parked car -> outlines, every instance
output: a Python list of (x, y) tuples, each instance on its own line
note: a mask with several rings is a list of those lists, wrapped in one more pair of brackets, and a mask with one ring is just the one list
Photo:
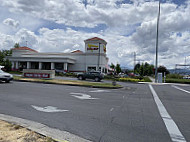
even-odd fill
[(190, 76), (184, 76), (183, 79), (190, 79)]
[(67, 73), (63, 70), (59, 70), (57, 69), (56, 68), (55, 73), (61, 73), (65, 74)]
[(79, 80), (92, 79), (94, 79), (97, 83), (97, 81), (101, 81), (104, 77), (103, 74), (102, 74), (99, 72), (98, 72), (92, 71), (94, 72), (90, 72), (82, 73), (78, 74), (77, 77)]
[(8, 83), (9, 82), (12, 80), (13, 80), (13, 75), (12, 75), (1, 70), (1, 67), (0, 70), (0, 81), (4, 81)]

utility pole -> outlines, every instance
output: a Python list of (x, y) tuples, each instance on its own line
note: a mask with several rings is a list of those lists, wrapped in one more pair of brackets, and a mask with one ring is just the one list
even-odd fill
[(135, 75), (135, 71), (136, 61), (136, 52), (134, 52), (134, 73)]
[(98, 60), (98, 67), (97, 71), (99, 71), (100, 61), (100, 44), (102, 43), (99, 43), (99, 47)]
[(26, 48), (27, 46), (27, 42), (29, 41), (26, 41)]
[(159, 27), (160, 13), (160, 0), (159, 1), (159, 8), (157, 20), (157, 30), (156, 43), (156, 63), (155, 76), (155, 81), (157, 84), (158, 80), (158, 74), (157, 70), (159, 69), (157, 69), (158, 63), (158, 41), (159, 31)]

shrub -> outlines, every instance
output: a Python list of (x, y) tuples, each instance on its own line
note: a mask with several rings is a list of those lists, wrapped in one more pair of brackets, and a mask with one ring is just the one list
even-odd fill
[(116, 81), (129, 82), (134, 82), (145, 81), (143, 80), (131, 78), (119, 78), (117, 79), (116, 80)]
[(56, 73), (56, 76), (60, 76), (73, 77), (77, 77), (77, 74), (68, 72), (66, 73)]
[(181, 79), (184, 77), (178, 74), (169, 74), (165, 77), (168, 78)]
[(114, 76), (112, 75), (106, 75), (105, 74), (104, 79), (114, 79)]
[(152, 82), (149, 77), (143, 77), (143, 80), (146, 82)]
[(166, 79), (166, 83), (179, 83), (190, 84), (190, 80), (188, 79), (178, 79), (168, 78), (170, 79)]

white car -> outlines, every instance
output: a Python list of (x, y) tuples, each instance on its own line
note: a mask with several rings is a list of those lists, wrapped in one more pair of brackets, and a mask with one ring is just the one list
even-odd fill
[(0, 70), (0, 81), (4, 81), (8, 83), (9, 82), (12, 80), (13, 80), (13, 75), (12, 75), (1, 70), (1, 67)]

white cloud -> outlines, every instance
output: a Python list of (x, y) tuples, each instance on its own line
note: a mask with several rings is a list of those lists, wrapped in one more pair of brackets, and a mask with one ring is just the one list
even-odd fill
[[(20, 14), (20, 18), (15, 20), (20, 21), (20, 28), (13, 35), (0, 34), (2, 41), (0, 48), (9, 48), (10, 45), (20, 41), (20, 44), (25, 45), (27, 40), (29, 46), (39, 51), (46, 52), (69, 52), (73, 50), (79, 49), (84, 51), (84, 40), (96, 36), (105, 39), (108, 43), (107, 52), (111, 62), (115, 63), (119, 62), (124, 66), (133, 66), (133, 52), (137, 52), (137, 59), (140, 60), (147, 61), (154, 64), (155, 54), (156, 32), (156, 27), (158, 8), (158, 1), (151, 0), (148, 2), (144, 0), (133, 1), (133, 4), (122, 4), (118, 5), (115, 3), (119, 0), (108, 0), (104, 1), (100, 0), (88, 0), (88, 5), (85, 7), (81, 0), (40, 0), (42, 1), (8, 0), (5, 1), (1, 0), (3, 6), (8, 8), (13, 13)], [(189, 53), (190, 39), (189, 27), (190, 23), (190, 2), (185, 7), (184, 5), (178, 6), (172, 2), (161, 4), (161, 11), (159, 35), (159, 64), (164, 65), (170, 68), (174, 67), (175, 63), (184, 63), (184, 57)], [(62, 29), (42, 28), (44, 23), (39, 20), (43, 19), (70, 26), (81, 27), (95, 27), (100, 24), (106, 24), (106, 29), (97, 33), (91, 32), (92, 33), (71, 29), (73, 28)], [(22, 16), (29, 19), (22, 20)], [(11, 25), (11, 20), (8, 20), (9, 25)], [(33, 16), (37, 18), (29, 18)]]
[(6, 25), (10, 26), (14, 28), (18, 28), (19, 24), (19, 21), (15, 21), (14, 19), (8, 18), (6, 19), (2, 22)]

